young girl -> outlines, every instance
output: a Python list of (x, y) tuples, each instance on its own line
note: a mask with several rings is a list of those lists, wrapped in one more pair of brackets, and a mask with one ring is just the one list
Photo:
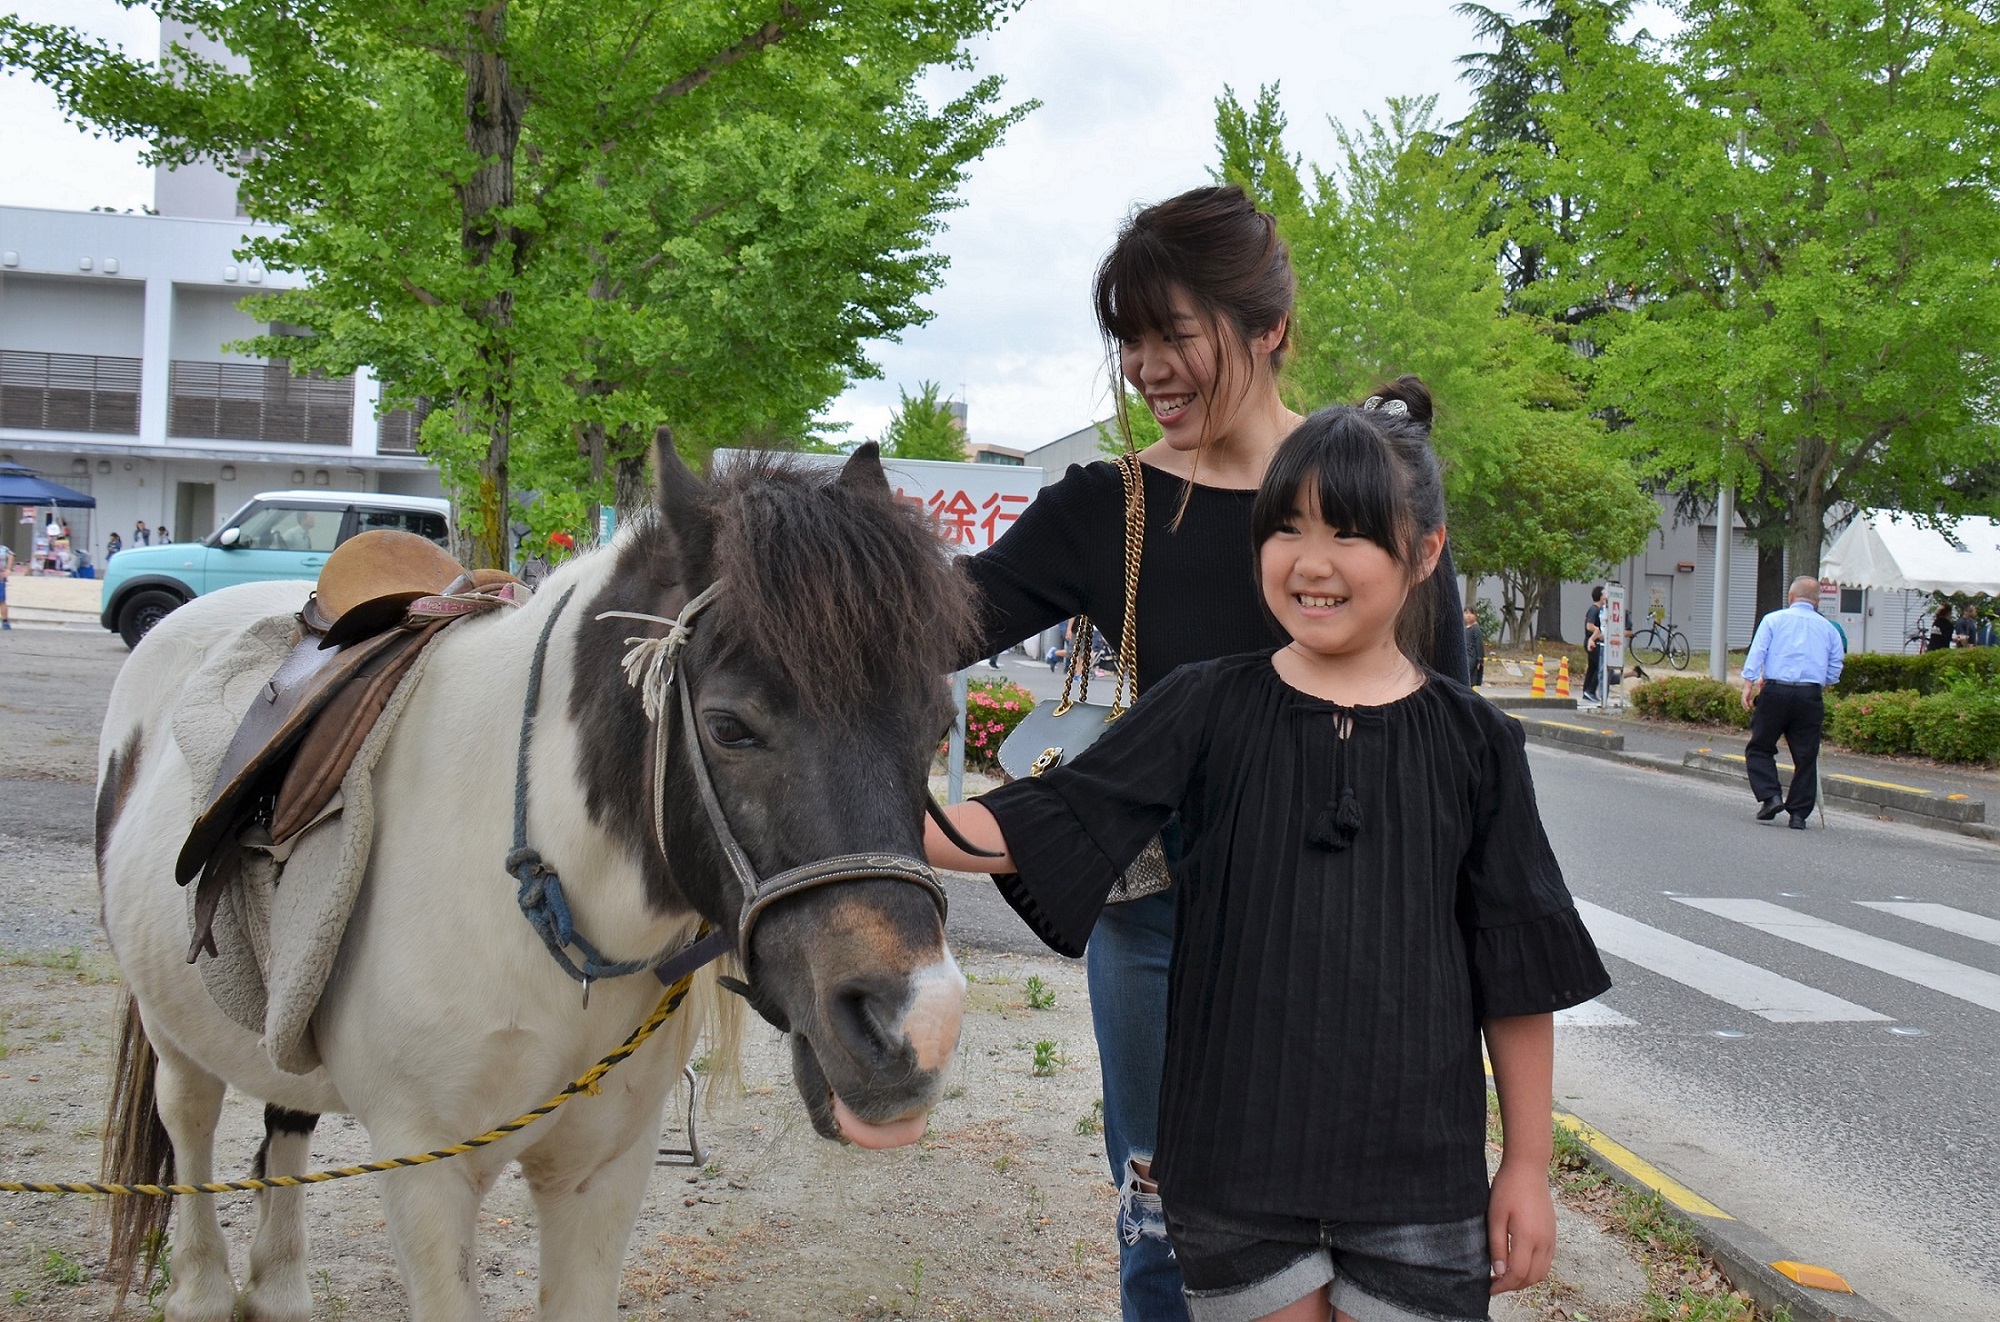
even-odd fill
[[(1412, 661), (1413, 646), (1433, 630), (1429, 584), (1445, 538), (1441, 476), (1422, 429), (1391, 409), (1331, 408), (1306, 419), (1276, 451), (1251, 513), (1263, 601), (1290, 644), (1183, 667), (1157, 686), (1076, 762), (1001, 788), (952, 814), (972, 842), (1008, 855), (996, 861), (957, 852), (931, 827), (926, 851), (937, 866), (998, 872), (1002, 893), (1044, 941), (1067, 956), (1080, 953), (1113, 880), (1170, 815), (1178, 812), (1187, 853), (1176, 873), (1176, 918), (1155, 1177), (1196, 1322), (1365, 1317), (1370, 1322), (1486, 1318), (1486, 1297), (1543, 1279), (1553, 1256), (1555, 1221), (1547, 1183), (1554, 1011), (1598, 995), (1610, 982), (1576, 913), (1538, 818), (1520, 727), (1465, 687)], [(1489, 1192), (1484, 1165), (1483, 1028), (1509, 1143)]]

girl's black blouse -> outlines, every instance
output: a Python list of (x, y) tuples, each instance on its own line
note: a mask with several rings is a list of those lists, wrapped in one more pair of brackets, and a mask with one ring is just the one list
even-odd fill
[[(1183, 664), (1280, 644), (1288, 640), (1263, 607), (1249, 522), (1255, 491), (1187, 485), (1179, 478), (1142, 463), (1147, 520), (1138, 590), (1137, 685), (1141, 693)], [(1124, 499), (1122, 478), (1110, 462), (1073, 465), (1062, 479), (1044, 490), (990, 550), (959, 560), (981, 595), (981, 642), (962, 661), (969, 665), (1078, 614), (1087, 614), (1114, 648), (1119, 644), (1124, 616)], [(1444, 590), (1429, 663), (1448, 677), (1469, 681), (1458, 590), (1448, 548), (1435, 571)], [(1188, 507), (1175, 526), (1185, 492)]]
[[(1486, 1208), (1485, 1094), (1479, 1025), (1484, 1018), (1549, 1013), (1599, 995), (1611, 982), (1576, 911), (1540, 821), (1520, 726), (1463, 685), (1432, 673), (1418, 691), (1386, 706), (1339, 708), (1286, 685), (1264, 651), (1184, 667), (1159, 684), (1074, 762), (984, 795), (1020, 872), (996, 878), (1005, 897), (1046, 943), (1066, 956), (1080, 954), (1115, 878), (1176, 811), (1188, 852), (1176, 871), (1176, 939), (1171, 962), (1167, 1053), (1155, 1169), (1165, 1196), (1212, 1209), (1370, 1222), (1435, 1222), (1475, 1216)], [(1343, 850), (1307, 841), (1344, 788), (1352, 790), (1361, 825)]]

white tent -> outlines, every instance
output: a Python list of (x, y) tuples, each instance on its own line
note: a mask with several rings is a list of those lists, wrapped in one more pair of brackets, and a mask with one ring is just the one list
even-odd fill
[(1912, 516), (1889, 511), (1865, 511), (1852, 521), (1821, 558), (1820, 578), (1846, 586), (1950, 594), (2000, 594), (2000, 521), (1972, 515), (1958, 519), (1949, 535), (1921, 525)]

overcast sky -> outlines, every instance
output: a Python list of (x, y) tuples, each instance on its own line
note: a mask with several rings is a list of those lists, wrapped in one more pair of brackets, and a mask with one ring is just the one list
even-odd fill
[[(1002, 30), (974, 45), (979, 73), (1003, 74), (1009, 104), (1034, 98), (1043, 104), (972, 170), (962, 208), (950, 215), (940, 246), (951, 262), (942, 287), (925, 301), (937, 316), (896, 342), (872, 347), (885, 378), (858, 384), (830, 410), (857, 438), (877, 434), (895, 406), (898, 387), (933, 379), (968, 403), (972, 438), (1026, 450), (1075, 429), (1104, 411), (1108, 397), (1088, 292), (1090, 272), (1131, 208), (1204, 183), (1213, 160), (1213, 102), (1227, 84), (1248, 100), (1261, 83), (1280, 82), (1294, 146), (1311, 161), (1332, 161), (1331, 116), (1352, 124), (1393, 95), (1438, 94), (1444, 117), (1457, 118), (1469, 102), (1454, 57), (1474, 47), (1471, 25), (1442, 0), (1030, 0)], [(72, 209), (150, 205), (153, 185), (131, 145), (91, 139), (63, 122), (49, 93), (19, 77), (0, 78), (1, 203)], [(157, 51), (157, 23), (106, 0), (17, 0), (9, 8), (28, 18), (72, 21), (139, 54)]]

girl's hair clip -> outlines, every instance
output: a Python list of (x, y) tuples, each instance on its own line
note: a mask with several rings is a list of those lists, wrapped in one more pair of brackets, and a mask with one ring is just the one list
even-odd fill
[(1381, 396), (1375, 395), (1367, 398), (1362, 405), (1363, 411), (1380, 411), (1393, 415), (1406, 415), (1408, 411), (1407, 403), (1400, 399), (1385, 399)]

